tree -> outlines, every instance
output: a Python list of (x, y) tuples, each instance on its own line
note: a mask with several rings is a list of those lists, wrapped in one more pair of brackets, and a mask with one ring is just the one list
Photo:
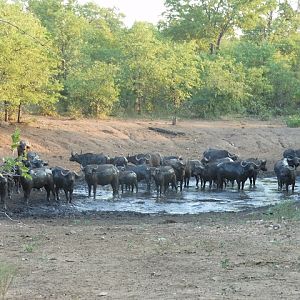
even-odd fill
[(216, 56), (209, 59), (205, 57), (202, 63), (202, 68), (200, 74), (202, 81), (200, 88), (193, 94), (192, 101), (192, 109), (194, 114), (199, 117), (210, 117), (235, 112), (241, 111), (242, 107), (249, 96), (245, 79), (246, 74), (242, 64), (236, 63), (233, 59), (220, 56)]
[(58, 73), (57, 67), (58, 63), (57, 54), (48, 38), (45, 30), (34, 16), (23, 11), (20, 6), (12, 4), (8, 4), (1, 0), (0, 5), (0, 89), (2, 97), (0, 101), (5, 101), (5, 107), (8, 108), (18, 107), (18, 122), (20, 122), (22, 106), (29, 104), (43, 104), (48, 105), (58, 100), (58, 92), (61, 87), (54, 78)]
[(177, 121), (177, 113), (179, 108), (183, 101), (186, 101), (192, 94), (192, 92), (200, 83), (198, 68), (200, 62), (196, 53), (196, 46), (194, 42), (180, 44), (180, 43), (169, 42), (164, 45), (164, 56), (165, 60), (163, 61), (164, 69), (163, 83), (165, 98), (167, 99), (171, 99), (173, 107), (173, 125), (175, 125)]
[(115, 101), (117, 101), (118, 94), (118, 90), (115, 84), (115, 80), (117, 68), (114, 65), (101, 62), (97, 62), (89, 67), (80, 70), (78, 69), (72, 70), (68, 76), (67, 87), (70, 92), (70, 96), (73, 100), (72, 105), (76, 107), (80, 107), (83, 112), (88, 115), (99, 116), (108, 114), (111, 110)]
[[(134, 110), (139, 114), (141, 114), (143, 109), (148, 106), (153, 98), (159, 97), (161, 90), (161, 83), (164, 75), (162, 72), (160, 55), (162, 52), (163, 45), (157, 36), (158, 33), (152, 25), (146, 23), (138, 22), (133, 25), (131, 29), (124, 33), (122, 37), (121, 49), (122, 53), (119, 63), (120, 65), (120, 83), (122, 87), (124, 96), (124, 90), (133, 98), (134, 104)], [(128, 105), (131, 106), (132, 102)]]
[(166, 20), (160, 24), (161, 29), (169, 36), (177, 40), (197, 40), (201, 48), (206, 49), (210, 49), (210, 54), (220, 49), (221, 43), (224, 37), (235, 36), (239, 29), (254, 27), (261, 13), (265, 11), (274, 1), (252, 0), (196, 0), (166, 0), (164, 5), (168, 8), (164, 14)]

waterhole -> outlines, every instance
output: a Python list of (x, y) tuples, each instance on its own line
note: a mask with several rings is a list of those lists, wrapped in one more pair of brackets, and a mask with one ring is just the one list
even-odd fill
[[(87, 197), (88, 193), (86, 184), (84, 183), (77, 185), (74, 191), (74, 198), (72, 207), (79, 212), (97, 211), (100, 212), (132, 212), (152, 214), (194, 214), (206, 212), (234, 212), (266, 206), (289, 200), (298, 200), (298, 192), (296, 186), (295, 193), (282, 191), (277, 191), (277, 179), (273, 177), (258, 180), (255, 187), (251, 187), (246, 182), (244, 191), (238, 191), (236, 185), (233, 187), (228, 187), (222, 191), (214, 189), (203, 191), (195, 188), (195, 182), (191, 179), (189, 188), (184, 188), (182, 192), (169, 190), (165, 196), (158, 197), (152, 185), (151, 192), (146, 192), (146, 186), (142, 184), (139, 185), (139, 193), (125, 192), (117, 197), (112, 197), (112, 191), (110, 186), (97, 186), (96, 201), (92, 198)], [(64, 194), (60, 197), (64, 200)]]

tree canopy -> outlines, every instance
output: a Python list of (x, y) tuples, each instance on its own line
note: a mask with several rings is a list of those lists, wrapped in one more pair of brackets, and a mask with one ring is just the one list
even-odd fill
[(165, 0), (165, 11), (158, 25), (138, 21), (128, 29), (123, 22), (124, 15), (116, 9), (105, 8), (93, 3), (80, 4), (75, 0), (20, 0), (12, 1), (0, 0), (0, 106), (6, 120), (18, 116), (19, 121), (23, 110), (47, 114), (53, 113), (99, 117), (106, 115), (140, 114), (194, 117), (213, 117), (233, 113), (264, 117), (298, 113), (300, 103), (300, 24), (299, 1), (257, 0)]

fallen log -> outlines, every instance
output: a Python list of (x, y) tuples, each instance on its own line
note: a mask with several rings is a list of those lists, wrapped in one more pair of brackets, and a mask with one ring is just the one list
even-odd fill
[(165, 129), (154, 127), (148, 127), (149, 130), (155, 131), (159, 133), (171, 135), (176, 136), (184, 136), (185, 134), (186, 133), (178, 131), (174, 131), (166, 129)]

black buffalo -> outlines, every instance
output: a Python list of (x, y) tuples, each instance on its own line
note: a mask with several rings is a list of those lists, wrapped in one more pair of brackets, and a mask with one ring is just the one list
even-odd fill
[(201, 176), (203, 172), (204, 166), (200, 161), (201, 160), (188, 160), (186, 163), (184, 181), (184, 185), (185, 187), (189, 187), (189, 181), (192, 176), (194, 176), (196, 180), (196, 187), (198, 187), (199, 179), (201, 179)]
[(155, 168), (152, 172), (154, 180), (156, 185), (157, 193), (161, 195), (163, 193), (165, 194), (170, 184), (171, 184), (173, 188), (175, 188), (177, 193), (177, 184), (176, 175), (174, 169), (170, 166), (162, 166), (158, 168)]
[(18, 145), (17, 148), (17, 153), (18, 157), (22, 157), (25, 156), (26, 152), (30, 149), (30, 145), (27, 141), (21, 140)]
[(238, 186), (238, 190), (242, 189), (243, 191), (245, 181), (251, 176), (253, 175), (255, 169), (255, 165), (251, 162), (243, 161), (236, 161), (232, 162), (224, 162), (217, 165), (217, 169), (218, 187), (222, 189), (225, 181), (228, 180), (232, 182), (236, 181)]
[(209, 187), (211, 190), (213, 182), (217, 183), (217, 174), (218, 168), (222, 163), (229, 162), (233, 162), (232, 158), (226, 157), (225, 158), (217, 159), (213, 161), (203, 163), (203, 168), (198, 168), (198, 173), (201, 180), (201, 187), (204, 191), (206, 184), (206, 182), (209, 182)]
[(6, 198), (11, 199), (11, 195), (13, 184), (13, 177), (9, 174), (4, 174), (0, 173), (0, 199), (3, 204), (4, 209), (8, 209), (7, 208)]
[(54, 186), (53, 177), (51, 169), (47, 168), (43, 167), (45, 168), (38, 168), (30, 170), (28, 173), (30, 175), (29, 177), (24, 175), (24, 174), (21, 175), (20, 180), (24, 193), (24, 198), (27, 204), (28, 204), (29, 200), (29, 196), (33, 188), (41, 189), (40, 188), (44, 187), (47, 193), (47, 200), (50, 201), (50, 193), (51, 191), (55, 199), (55, 193)]
[(228, 157), (235, 161), (238, 159), (238, 156), (227, 151), (228, 150), (214, 149), (211, 148), (203, 152), (203, 158), (201, 161), (204, 163), (215, 161), (215, 160), (224, 158)]
[(119, 183), (119, 170), (115, 166), (111, 164), (106, 164), (98, 165), (92, 164), (94, 165), (88, 165), (83, 168), (83, 171), (85, 175), (85, 179), (88, 185), (88, 195), (90, 198), (91, 194), (91, 189), (93, 186), (93, 194), (94, 200), (96, 197), (96, 193), (97, 185), (102, 185), (102, 186), (110, 184), (113, 190), (113, 195), (118, 195)]
[(289, 158), (298, 157), (296, 158), (300, 159), (300, 149), (295, 150), (290, 148), (288, 149), (286, 149), (283, 153), (283, 158)]
[(129, 155), (126, 157), (129, 163), (131, 163), (135, 165), (142, 165), (147, 163), (147, 158), (146, 156), (148, 155), (144, 154), (140, 153), (140, 154), (133, 155)]
[(55, 190), (56, 198), (58, 202), (59, 200), (59, 189), (63, 189), (65, 194), (67, 203), (71, 203), (73, 198), (73, 193), (75, 181), (77, 179), (80, 177), (76, 172), (65, 169), (61, 167), (56, 167), (52, 168), (53, 179)]
[(110, 158), (110, 164), (112, 164), (118, 167), (126, 167), (128, 163), (128, 161), (126, 157), (122, 156), (117, 156), (113, 158)]
[(138, 184), (137, 175), (134, 171), (124, 170), (120, 170), (119, 168), (119, 183), (121, 186), (122, 194), (124, 191), (124, 186), (126, 189), (128, 188), (133, 192), (135, 186), (136, 192), (138, 192)]
[(27, 167), (31, 169), (37, 168), (41, 168), (48, 165), (48, 162), (42, 160), (36, 152), (29, 151), (25, 156), (26, 158), (22, 160), (23, 164)]
[(277, 177), (278, 185), (278, 190), (282, 190), (283, 185), (285, 184), (286, 186), (286, 191), (288, 191), (288, 186), (292, 184), (292, 192), (294, 192), (295, 183), (296, 177), (296, 169), (299, 165), (299, 161), (297, 157), (292, 158), (294, 159), (288, 158), (284, 158), (276, 162), (274, 166), (274, 171)]
[(182, 190), (185, 177), (185, 171), (186, 167), (184, 162), (182, 160), (178, 159), (168, 159), (170, 160), (165, 160), (164, 163), (165, 166), (171, 166), (174, 170), (176, 175), (176, 179), (178, 183), (179, 181), (180, 191), (182, 191)]
[(137, 175), (137, 181), (139, 182), (143, 180), (145, 180), (145, 181), (147, 185), (147, 190), (150, 191), (151, 181), (151, 170), (149, 166), (145, 164), (139, 165), (128, 164), (126, 168), (126, 170), (132, 171), (136, 173)]
[(255, 167), (253, 173), (249, 175), (250, 185), (251, 185), (255, 186), (257, 177), (260, 170), (261, 171), (267, 171), (266, 164), (266, 160), (262, 160), (253, 158), (250, 158), (245, 161), (253, 163)]
[(83, 166), (84, 167), (88, 165), (92, 165), (93, 164), (98, 165), (107, 164), (110, 162), (110, 158), (107, 156), (103, 154), (97, 154), (89, 153), (79, 154), (75, 153), (74, 155), (73, 151), (69, 160), (72, 161), (76, 162)]

